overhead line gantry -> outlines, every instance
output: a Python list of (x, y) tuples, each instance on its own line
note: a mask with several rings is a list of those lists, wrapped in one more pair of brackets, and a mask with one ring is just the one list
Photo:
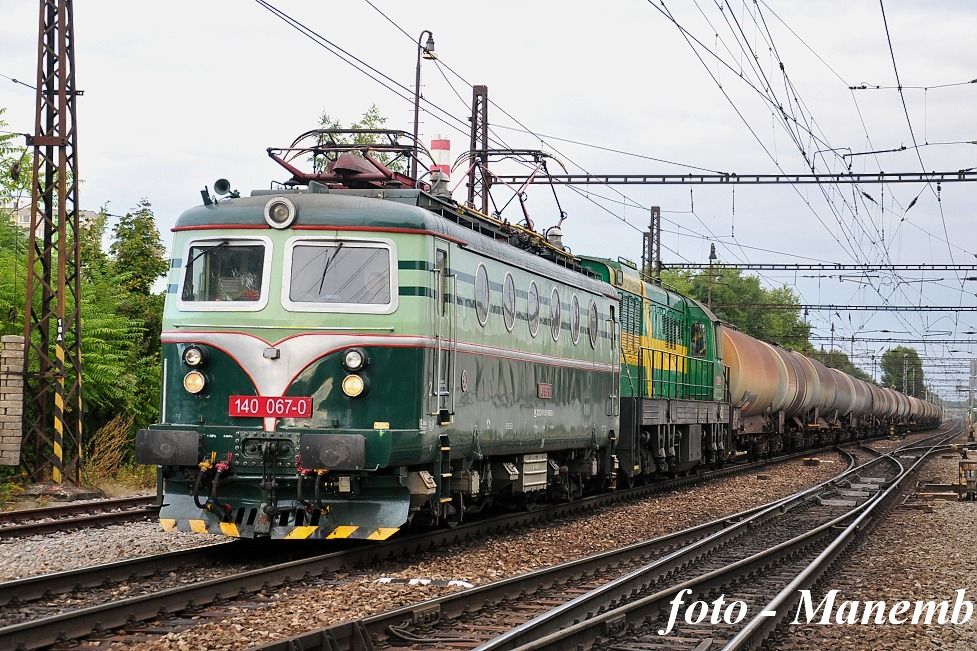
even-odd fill
[(785, 185), (835, 183), (856, 184), (895, 183), (932, 183), (977, 182), (977, 169), (967, 169), (949, 172), (847, 173), (796, 174), (745, 174), (729, 173), (707, 174), (608, 174), (518, 175), (492, 175), (492, 183), (507, 183), (514, 186), (529, 184), (603, 185), (721, 185), (744, 184), (781, 184)]
[(910, 338), (904, 339), (859, 337), (850, 337), (822, 335), (785, 335), (781, 338), (789, 338), (793, 339), (802, 338), (806, 338), (812, 341), (833, 341), (840, 344), (853, 341), (857, 343), (861, 342), (882, 343), (913, 344), (928, 344), (932, 345), (953, 344), (973, 344), (977, 343), (977, 338), (967, 339), (914, 339)]
[(734, 309), (759, 309), (782, 310), (827, 311), (873, 311), (896, 312), (973, 312), (977, 311), (977, 306), (932, 306), (924, 305), (920, 306), (906, 305), (851, 305), (829, 304), (779, 304), (757, 303), (732, 303), (718, 304), (714, 303), (711, 307), (715, 309), (721, 308)]
[(671, 263), (663, 266), (670, 270), (735, 270), (750, 271), (754, 270), (779, 271), (850, 271), (883, 272), (938, 271), (945, 272), (977, 272), (977, 264), (895, 264), (889, 265), (881, 264), (801, 263), (744, 263), (740, 264), (728, 263)]

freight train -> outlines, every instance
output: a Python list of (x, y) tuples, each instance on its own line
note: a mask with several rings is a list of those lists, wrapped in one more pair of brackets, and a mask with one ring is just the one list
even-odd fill
[[(545, 500), (571, 500), (585, 494), (731, 462), (740, 455), (760, 456), (884, 432), (933, 426), (942, 419), (938, 406), (854, 378), (800, 354), (752, 338), (718, 321), (706, 306), (646, 279), (631, 262), (571, 254), (553, 228), (545, 236), (454, 202), (437, 178), (422, 182), (393, 171), (389, 157), (410, 155), (412, 148), (397, 144), (402, 132), (388, 132), (390, 146), (342, 146), (336, 132), (319, 130), (313, 144), (268, 151), (293, 177), (283, 186), (242, 197), (221, 180), (218, 201), (203, 192), (204, 204), (186, 211), (175, 225), (162, 331), (162, 390), (160, 422), (137, 433), (136, 461), (159, 466), (163, 491), (162, 528), (249, 538), (384, 540), (405, 526), (453, 524), (490, 505), (522, 506)], [(307, 173), (293, 164), (304, 153), (325, 161)]]

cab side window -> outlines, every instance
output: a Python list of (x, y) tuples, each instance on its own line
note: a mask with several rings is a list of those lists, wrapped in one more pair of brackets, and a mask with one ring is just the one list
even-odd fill
[(705, 327), (703, 323), (699, 322), (693, 322), (691, 327), (690, 346), (692, 356), (702, 357), (707, 354), (707, 344), (705, 334)]

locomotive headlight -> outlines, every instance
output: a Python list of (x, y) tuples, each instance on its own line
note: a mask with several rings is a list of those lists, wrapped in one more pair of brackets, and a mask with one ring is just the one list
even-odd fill
[(191, 346), (186, 348), (183, 354), (183, 360), (186, 365), (192, 368), (198, 367), (202, 365), (205, 359), (205, 356), (203, 350), (196, 346)]
[(357, 348), (351, 348), (344, 353), (343, 360), (343, 365), (346, 370), (352, 372), (356, 372), (362, 370), (369, 362), (368, 358), (364, 350)]
[(183, 385), (186, 391), (192, 394), (199, 394), (204, 388), (206, 384), (205, 376), (199, 371), (194, 370), (186, 374), (183, 381)]
[(351, 373), (344, 378), (341, 385), (344, 393), (346, 396), (353, 398), (360, 396), (364, 391), (366, 387), (366, 383), (363, 377)]
[(272, 227), (278, 229), (283, 229), (288, 227), (294, 222), (297, 212), (296, 206), (288, 199), (284, 197), (275, 197), (266, 203), (264, 210), (265, 221)]

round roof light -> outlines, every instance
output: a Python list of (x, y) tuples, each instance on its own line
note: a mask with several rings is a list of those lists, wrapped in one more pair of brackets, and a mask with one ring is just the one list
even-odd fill
[(288, 199), (284, 197), (274, 197), (265, 204), (264, 214), (266, 222), (272, 227), (278, 229), (282, 229), (286, 228), (292, 224), (296, 218), (297, 212), (296, 206)]
[(361, 370), (368, 362), (366, 354), (362, 349), (355, 348), (351, 348), (344, 353), (343, 360), (343, 365), (348, 371), (353, 372)]
[(195, 368), (201, 366), (205, 358), (203, 351), (198, 347), (194, 346), (190, 346), (183, 352), (183, 360), (186, 365)]

